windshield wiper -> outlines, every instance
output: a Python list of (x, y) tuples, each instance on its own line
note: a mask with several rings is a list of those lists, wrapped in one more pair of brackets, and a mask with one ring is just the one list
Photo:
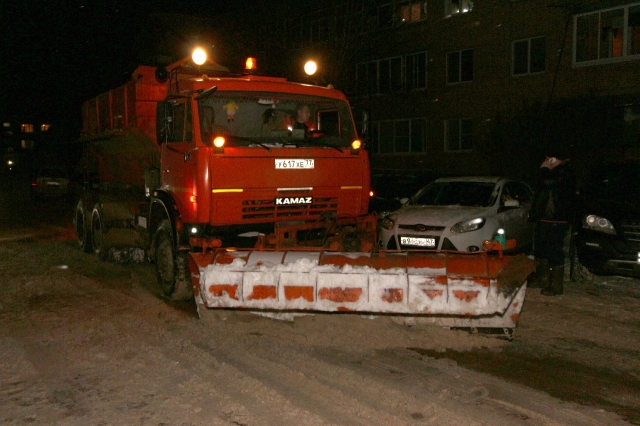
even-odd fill
[(249, 138), (237, 136), (230, 136), (235, 140), (240, 140), (246, 142), (250, 144), (258, 145), (267, 150), (267, 151), (271, 151), (271, 148), (264, 144), (260, 142), (256, 142), (255, 140)]
[(342, 152), (341, 148), (334, 145), (328, 143), (324, 143), (320, 141), (317, 141), (313, 139), (305, 139), (301, 141), (304, 143), (309, 143), (307, 144), (323, 147), (332, 148), (340, 152)]

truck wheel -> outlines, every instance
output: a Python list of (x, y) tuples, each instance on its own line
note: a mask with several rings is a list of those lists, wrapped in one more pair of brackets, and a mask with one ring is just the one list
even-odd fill
[(78, 242), (79, 248), (89, 254), (92, 250), (90, 226), (90, 214), (85, 208), (83, 201), (79, 200), (76, 206), (74, 220), (74, 224)]
[(96, 203), (91, 214), (90, 231), (93, 250), (95, 254), (99, 259), (104, 260), (107, 256), (107, 251), (104, 243), (106, 230), (104, 226), (104, 220), (101, 207), (100, 207), (99, 203)]
[(190, 300), (193, 296), (193, 292), (188, 265), (187, 254), (178, 252), (175, 246), (171, 224), (168, 220), (164, 220), (160, 224), (155, 234), (154, 241), (154, 246), (156, 270), (158, 282), (163, 294), (172, 300)]

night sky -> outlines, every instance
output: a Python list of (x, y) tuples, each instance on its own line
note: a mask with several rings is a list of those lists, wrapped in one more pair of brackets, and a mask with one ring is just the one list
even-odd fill
[(205, 0), (181, 1), (157, 0), (134, 2), (127, 0), (110, 1), (52, 0), (5, 0), (0, 3), (0, 23), (2, 30), (0, 34), (0, 116), (4, 119), (46, 122), (72, 133), (79, 125), (80, 109), (82, 102), (100, 93), (124, 83), (138, 64), (142, 49), (141, 40), (145, 38), (141, 33), (144, 24), (152, 13), (172, 13), (184, 15), (212, 16), (226, 11), (226, 1)]

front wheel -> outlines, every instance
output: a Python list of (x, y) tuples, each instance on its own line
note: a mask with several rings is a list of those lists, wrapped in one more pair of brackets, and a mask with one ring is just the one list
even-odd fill
[(193, 291), (189, 272), (187, 254), (178, 251), (174, 243), (173, 232), (171, 224), (168, 220), (164, 220), (159, 225), (154, 238), (154, 246), (156, 270), (159, 285), (163, 294), (172, 300), (190, 300), (193, 296)]

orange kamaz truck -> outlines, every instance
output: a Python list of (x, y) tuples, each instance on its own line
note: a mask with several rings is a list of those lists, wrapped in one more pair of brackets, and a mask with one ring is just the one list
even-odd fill
[[(445, 326), (498, 328), (512, 331), (517, 322), (531, 265), (525, 257), (511, 258), (490, 250), (474, 253), (426, 252), (386, 252), (376, 250), (376, 217), (367, 215), (370, 186), (369, 157), (359, 138), (346, 95), (332, 88), (290, 82), (285, 79), (258, 75), (253, 59), (243, 74), (236, 74), (211, 60), (186, 58), (165, 68), (138, 66), (128, 83), (83, 103), (83, 155), (79, 167), (84, 182), (77, 201), (74, 221), (79, 247), (104, 259), (120, 261), (152, 261), (155, 265), (161, 293), (172, 299), (195, 299), (201, 312), (214, 308), (289, 311), (348, 311), (423, 316)], [(300, 110), (307, 112), (303, 120), (297, 115)]]

